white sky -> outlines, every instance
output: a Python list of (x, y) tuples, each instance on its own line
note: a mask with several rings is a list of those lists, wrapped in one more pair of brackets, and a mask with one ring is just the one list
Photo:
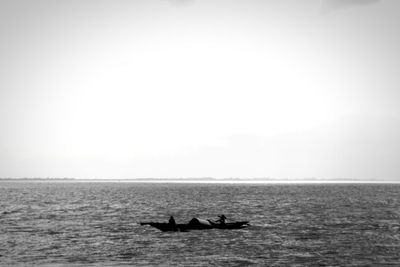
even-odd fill
[(0, 177), (48, 177), (117, 178), (156, 177), (244, 177), (400, 179), (400, 111), (398, 106), (400, 78), (400, 3), (395, 0), (365, 0), (249, 1), (163, 0), (129, 1), (42, 1), (0, 1)]

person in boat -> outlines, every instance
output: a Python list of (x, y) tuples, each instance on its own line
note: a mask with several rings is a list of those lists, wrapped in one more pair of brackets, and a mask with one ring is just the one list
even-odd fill
[(177, 228), (175, 220), (173, 216), (171, 215), (169, 219), (169, 224), (172, 229), (176, 231)]
[(170, 216), (169, 220), (169, 224), (174, 227), (176, 226), (176, 224), (175, 220), (173, 216)]
[(224, 225), (226, 223), (226, 219), (227, 219), (225, 215), (223, 214), (219, 216), (218, 215), (219, 219), (218, 218), (217, 222)]

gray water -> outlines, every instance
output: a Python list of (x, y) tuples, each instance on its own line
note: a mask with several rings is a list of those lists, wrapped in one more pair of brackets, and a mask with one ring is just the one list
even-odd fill
[[(400, 185), (252, 185), (186, 184), (89, 183), (67, 182), (0, 182), (0, 265), (97, 266), (119, 266), (123, 265), (146, 266), (231, 266), (253, 265), (258, 266), (400, 266)], [(223, 213), (231, 220), (250, 220), (251, 226), (240, 230), (215, 230), (165, 233), (149, 226), (139, 226), (138, 221), (166, 221), (173, 214), (177, 223), (184, 223), (195, 217), (215, 219), (217, 215)]]

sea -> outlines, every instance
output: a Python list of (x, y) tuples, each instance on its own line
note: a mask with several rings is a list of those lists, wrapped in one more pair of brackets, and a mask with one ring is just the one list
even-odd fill
[[(1, 181), (0, 186), (0, 266), (400, 266), (400, 184), (213, 184), (101, 182), (47, 181), (38, 182), (20, 181)], [(187, 232), (162, 232), (150, 226), (140, 226), (139, 221), (167, 222), (172, 214), (177, 223), (184, 223), (193, 218), (215, 219), (222, 214), (232, 221), (250, 220), (250, 227), (236, 230), (195, 230)]]

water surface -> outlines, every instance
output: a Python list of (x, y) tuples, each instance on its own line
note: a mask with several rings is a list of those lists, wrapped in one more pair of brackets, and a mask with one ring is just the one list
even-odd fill
[[(6, 265), (117, 266), (124, 265), (147, 266), (167, 265), (176, 266), (239, 266), (248, 265), (289, 266), (400, 266), (400, 185), (337, 184), (321, 185), (238, 185), (216, 184), (155, 184), (121, 183), (33, 182), (0, 182), (0, 265)], [(223, 213), (232, 220), (250, 220), (252, 226), (239, 230), (220, 230), (194, 231), (182, 233), (163, 233), (154, 228), (137, 225), (138, 221), (166, 221), (173, 214), (177, 223), (188, 222), (192, 217), (213, 218)]]

